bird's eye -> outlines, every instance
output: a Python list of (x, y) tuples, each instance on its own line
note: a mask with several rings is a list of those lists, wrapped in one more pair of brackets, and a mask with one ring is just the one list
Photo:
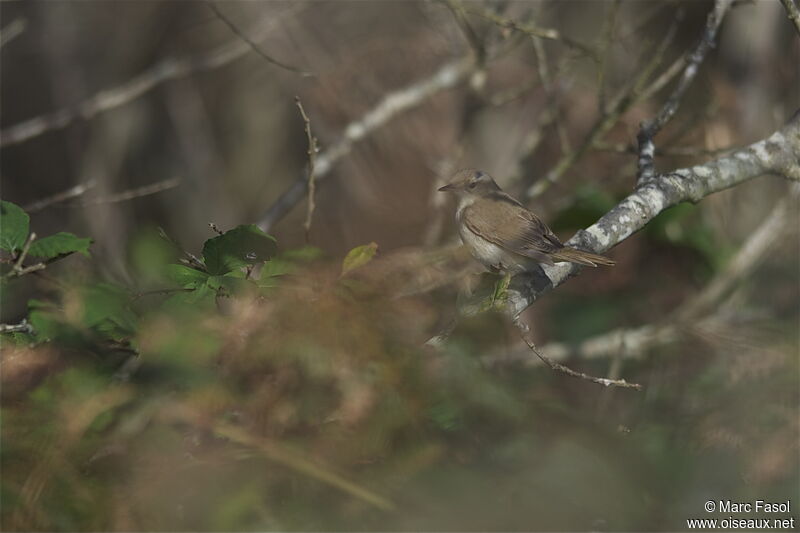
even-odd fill
[(475, 180), (468, 185), (469, 190), (470, 189), (474, 189), (476, 187), (477, 183)]

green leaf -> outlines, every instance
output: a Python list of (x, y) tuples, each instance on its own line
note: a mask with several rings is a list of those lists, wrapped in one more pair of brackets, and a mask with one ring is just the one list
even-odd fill
[(353, 248), (346, 256), (342, 265), (342, 275), (343, 275), (370, 262), (377, 252), (378, 246), (375, 242), (371, 242), (371, 243)]
[(42, 258), (47, 260), (57, 257), (77, 252), (89, 257), (88, 249), (92, 241), (90, 238), (80, 238), (71, 233), (65, 232), (59, 232), (59, 233), (35, 240), (31, 245), (29, 251), (30, 256)]
[(256, 286), (253, 282), (230, 275), (218, 276), (210, 276), (207, 281), (207, 285), (212, 289), (217, 290), (224, 288), (228, 293), (233, 295), (240, 294)]
[(0, 248), (12, 253), (22, 248), (29, 234), (29, 217), (27, 213), (18, 206), (8, 201), (2, 201), (0, 204)]
[(133, 332), (136, 327), (136, 316), (130, 308), (130, 296), (124, 289), (110, 284), (98, 284), (98, 285), (86, 288), (83, 292), (83, 310), (82, 323), (89, 328), (100, 326), (104, 321), (109, 320), (127, 332)]
[(268, 260), (275, 254), (277, 247), (275, 239), (262, 231), (256, 225), (241, 225), (217, 237), (207, 240), (203, 248), (203, 256), (209, 273), (213, 275), (224, 274), (247, 265), (254, 265)]
[(168, 278), (180, 286), (186, 288), (196, 288), (204, 284), (208, 278), (209, 274), (184, 265), (174, 264), (170, 264), (166, 266), (166, 273)]

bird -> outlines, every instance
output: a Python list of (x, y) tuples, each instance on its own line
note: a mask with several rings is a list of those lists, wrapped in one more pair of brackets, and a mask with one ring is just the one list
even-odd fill
[(614, 261), (604, 256), (564, 245), (553, 232), (539, 217), (501, 189), (490, 175), (480, 170), (464, 169), (455, 173), (448, 184), (437, 191), (454, 193), (457, 197), (456, 221), (461, 240), (469, 249), (473, 257), (491, 271), (503, 273), (508, 276), (531, 270), (538, 265), (553, 265), (560, 262), (570, 262), (585, 266), (614, 265)]

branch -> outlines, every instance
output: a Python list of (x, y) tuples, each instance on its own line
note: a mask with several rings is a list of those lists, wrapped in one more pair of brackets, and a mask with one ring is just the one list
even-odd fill
[(268, 62), (283, 69), (296, 73), (304, 77), (310, 77), (315, 75), (313, 73), (291, 66), (270, 56), (261, 50), (257, 44), (246, 35), (228, 18), (221, 12), (214, 2), (210, 0), (206, 0), (208, 6), (221, 21), (227, 25), (229, 29), (252, 49), (256, 53)]
[(32, 326), (28, 323), (26, 319), (23, 319), (20, 323), (16, 324), (0, 324), (0, 334), (4, 333), (21, 332), (32, 334), (34, 331)]
[[(401, 113), (418, 106), (439, 91), (453, 87), (470, 75), (475, 69), (475, 63), (470, 55), (446, 64), (432, 75), (411, 85), (388, 94), (372, 109), (356, 120), (349, 123), (338, 140), (316, 158), (315, 179), (318, 184), (326, 177), (336, 162), (351, 151), (353, 145)], [(303, 196), (309, 184), (307, 177), (301, 177), (294, 182), (258, 220), (257, 224), (262, 230), (267, 232), (297, 204)]]
[(527, 336), (528, 327), (518, 320), (515, 320), (516, 324), (520, 330), (521, 337), (525, 343), (535, 355), (552, 369), (570, 376), (606, 386), (611, 386), (623, 388), (632, 388), (638, 390), (642, 390), (642, 385), (635, 383), (630, 383), (623, 379), (613, 379), (597, 377), (573, 370), (566, 366), (556, 362), (543, 354)]
[(653, 120), (642, 122), (637, 138), (639, 146), (638, 174), (637, 179), (641, 181), (652, 178), (654, 174), (654, 147), (653, 139), (673, 116), (677, 110), (683, 96), (695, 77), (709, 49), (713, 46), (717, 31), (731, 3), (731, 0), (716, 0), (713, 10), (708, 15), (704, 32), (699, 42), (688, 58), (682, 76), (674, 90), (656, 117)]
[[(74, 106), (32, 118), (8, 127), (0, 131), (0, 147), (7, 146), (23, 142), (52, 130), (62, 129), (79, 119), (88, 120), (99, 114), (126, 104), (145, 94), (164, 82), (181, 78), (194, 73), (216, 69), (244, 56), (251, 50), (249, 44), (237, 39), (201, 55), (166, 59), (126, 82), (113, 88), (101, 91)], [(263, 20), (253, 32), (253, 41), (258, 41), (264, 38), (269, 31), (281, 21), (282, 16)]]
[(787, 16), (793, 23), (799, 35), (800, 33), (800, 11), (794, 1), (795, 0), (780, 0), (787, 12)]
[(33, 202), (23, 207), (24, 210), (29, 213), (35, 213), (40, 211), (51, 205), (56, 204), (69, 199), (75, 198), (84, 194), (92, 188), (96, 186), (96, 182), (91, 179), (60, 192)]
[(570, 168), (598, 141), (619, 121), (624, 113), (643, 98), (644, 94), (652, 94), (655, 85), (666, 83), (668, 74), (676, 75), (677, 71), (671, 67), (653, 82), (647, 85), (648, 80), (660, 64), (667, 49), (674, 38), (683, 15), (683, 11), (679, 8), (671, 25), (666, 32), (664, 37), (651, 54), (651, 58), (640, 71), (639, 75), (620, 92), (599, 117), (595, 121), (581, 143), (576, 149), (564, 154), (550, 171), (526, 189), (526, 198), (531, 199), (540, 195), (560, 179), (563, 174)]
[(126, 190), (119, 193), (89, 199), (83, 202), (71, 203), (66, 205), (66, 207), (83, 207), (106, 204), (123, 202), (155, 194), (177, 187), (180, 183), (180, 178), (170, 178), (165, 180), (144, 186)]
[[(638, 186), (632, 193), (593, 225), (575, 235), (566, 244), (594, 252), (601, 253), (631, 236), (664, 210), (679, 203), (687, 201), (696, 202), (713, 193), (732, 187), (750, 179), (769, 173), (781, 175), (789, 179), (800, 181), (800, 109), (786, 125), (766, 139), (759, 141), (728, 155), (694, 167), (680, 169), (668, 174), (663, 174)], [(516, 276), (508, 290), (508, 311), (513, 316), (517, 316), (543, 294), (578, 274), (580, 268), (569, 263), (560, 263), (553, 266), (543, 266), (536, 270)]]
[(308, 158), (308, 176), (307, 180), (308, 198), (308, 202), (306, 218), (304, 225), (306, 236), (306, 242), (309, 243), (309, 238), (313, 215), (315, 208), (315, 177), (316, 155), (319, 150), (317, 140), (313, 135), (311, 129), (310, 120), (299, 97), (295, 95), (295, 103), (299, 110), (304, 123), (304, 130), (307, 136), (308, 148), (307, 152)]
[[(541, 348), (554, 361), (561, 361), (573, 358), (588, 360), (616, 355), (628, 358), (638, 357), (651, 348), (673, 342), (681, 337), (683, 326), (694, 328), (719, 321), (719, 304), (729, 297), (737, 283), (751, 274), (761, 261), (765, 259), (780, 241), (781, 237), (791, 224), (790, 209), (800, 196), (800, 187), (796, 185), (791, 188), (790, 195), (781, 201), (761, 224), (747, 239), (734, 256), (725, 266), (697, 295), (683, 304), (661, 323), (610, 331), (584, 340), (576, 344), (550, 343)], [(524, 348), (508, 354), (492, 354), (483, 359), (487, 365), (527, 364), (539, 363), (538, 359), (532, 357), (528, 349)]]

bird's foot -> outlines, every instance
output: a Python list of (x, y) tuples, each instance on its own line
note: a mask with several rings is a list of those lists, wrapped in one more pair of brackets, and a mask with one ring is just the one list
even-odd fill
[(492, 296), (490, 306), (493, 308), (499, 309), (505, 306), (508, 295), (507, 290), (510, 284), (511, 278), (512, 277), (510, 273), (505, 273), (501, 279), (496, 282)]

